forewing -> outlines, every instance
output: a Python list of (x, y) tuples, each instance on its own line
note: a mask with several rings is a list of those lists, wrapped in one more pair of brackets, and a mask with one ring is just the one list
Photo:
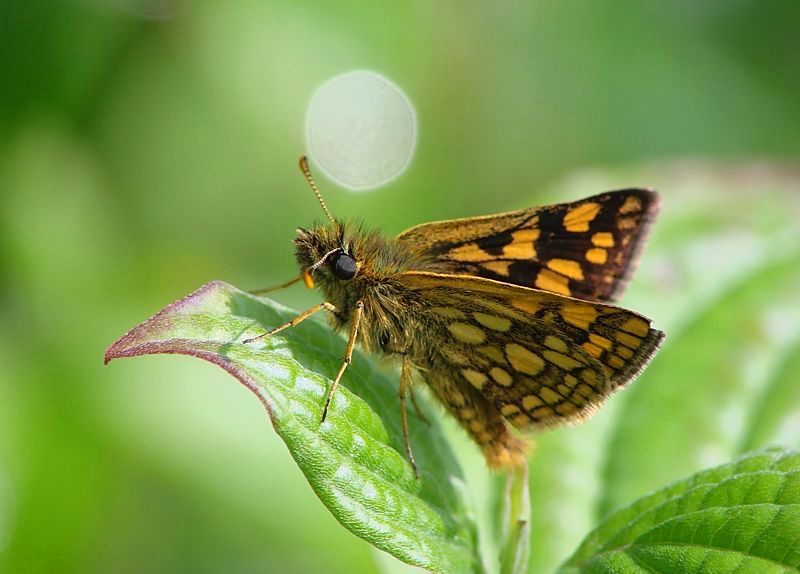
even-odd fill
[(474, 387), (513, 425), (522, 429), (537, 429), (581, 420), (602, 404), (613, 391), (632, 381), (651, 359), (663, 338), (663, 333), (650, 327), (650, 320), (630, 311), (605, 304), (588, 302), (480, 278), (409, 271), (398, 276), (399, 281), (425, 301), (425, 321), (436, 342), (433, 349), (436, 358), (431, 363), (432, 377), (448, 377)]
[(593, 301), (613, 301), (622, 293), (646, 238), (649, 227), (658, 212), (659, 198), (654, 191), (643, 189), (628, 189), (604, 193), (578, 201), (488, 216), (436, 222), (416, 226), (402, 233), (397, 240), (408, 246), (425, 265), (421, 270), (477, 276)]

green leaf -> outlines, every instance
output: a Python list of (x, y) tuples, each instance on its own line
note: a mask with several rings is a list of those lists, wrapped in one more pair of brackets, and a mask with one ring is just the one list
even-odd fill
[(562, 574), (610, 572), (618, 573), (659, 572), (757, 572), (762, 573), (799, 571), (800, 564), (800, 451), (774, 449), (746, 455), (734, 462), (704, 471), (645, 497), (611, 515), (594, 530), (560, 570)]
[[(322, 405), (330, 383), (328, 376), (337, 373), (345, 343), (317, 321), (311, 320), (254, 344), (241, 344), (241, 340), (283, 323), (297, 314), (264, 298), (255, 297), (222, 282), (211, 282), (130, 331), (107, 350), (105, 359), (162, 353), (183, 354), (201, 358), (222, 367), (258, 396), (266, 408), (274, 426), (318, 497), (342, 525), (358, 536), (407, 563), (438, 572), (474, 572), (483, 570), (478, 556), (476, 528), (466, 500), (463, 475), (432, 416), (428, 425), (409, 412), (410, 434), (420, 473), (417, 480), (404, 455), (396, 380), (379, 371), (362, 355), (356, 354), (333, 401), (326, 422), (320, 423)], [(280, 496), (280, 485), (274, 485), (262, 495)]]

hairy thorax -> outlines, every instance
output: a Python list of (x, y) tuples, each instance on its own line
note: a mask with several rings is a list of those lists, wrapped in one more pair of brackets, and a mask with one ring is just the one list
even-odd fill
[(400, 287), (394, 278), (400, 273), (418, 268), (426, 262), (408, 251), (407, 247), (374, 231), (364, 231), (358, 223), (338, 222), (334, 225), (315, 226), (308, 230), (300, 229), (295, 240), (297, 261), (303, 272), (324, 259), (327, 254), (340, 250), (352, 255), (357, 265), (357, 274), (349, 281), (338, 280), (329, 265), (320, 264), (314, 269), (312, 277), (314, 286), (337, 310), (329, 316), (332, 326), (338, 330), (348, 329), (352, 322), (357, 303), (362, 301), (363, 309), (359, 331), (359, 342), (366, 352), (380, 351), (388, 355), (416, 355), (421, 352), (415, 345), (415, 332), (419, 326), (416, 318), (423, 315), (424, 301)]

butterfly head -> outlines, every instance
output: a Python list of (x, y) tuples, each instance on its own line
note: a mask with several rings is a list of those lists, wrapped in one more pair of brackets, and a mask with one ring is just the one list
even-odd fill
[(358, 275), (360, 264), (354, 251), (353, 243), (346, 240), (344, 230), (344, 224), (335, 221), (333, 225), (315, 226), (308, 230), (299, 227), (295, 240), (296, 250), (296, 258), (301, 269), (305, 283), (310, 288), (314, 286), (315, 279), (320, 279), (326, 282), (350, 282)]

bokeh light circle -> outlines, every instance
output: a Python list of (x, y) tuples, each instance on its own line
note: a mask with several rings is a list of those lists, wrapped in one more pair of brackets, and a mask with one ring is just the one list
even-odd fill
[(320, 86), (311, 97), (306, 116), (306, 137), (309, 157), (324, 174), (345, 188), (360, 191), (377, 188), (398, 177), (407, 167), (412, 159), (417, 137), (416, 115), (410, 101), (400, 88), (383, 76), (370, 71), (355, 71), (334, 77)]

